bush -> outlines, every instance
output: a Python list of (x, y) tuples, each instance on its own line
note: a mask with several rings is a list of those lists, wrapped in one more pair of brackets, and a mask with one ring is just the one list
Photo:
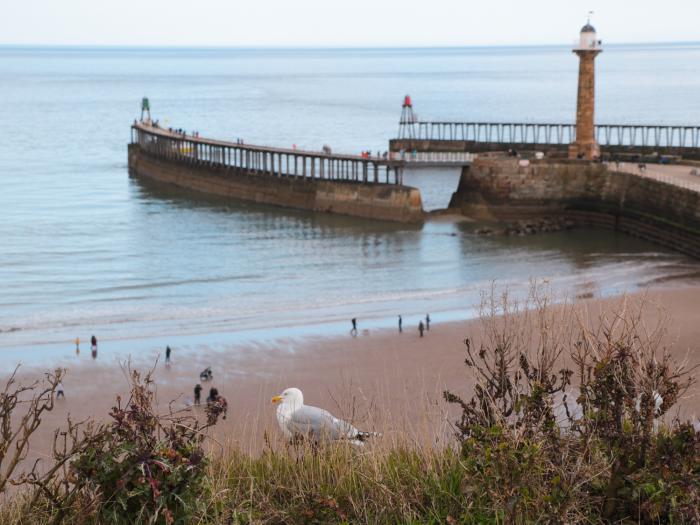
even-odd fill
[[(158, 415), (154, 409), (153, 383), (149, 372), (142, 381), (139, 372), (133, 371), (131, 375), (131, 391), (129, 399), (123, 405), (120, 398), (110, 412), (111, 423), (98, 425), (90, 420), (75, 424), (69, 418), (67, 429), (54, 432), (53, 463), (45, 470), (40, 470), (38, 461), (30, 471), (15, 479), (13, 484), (33, 487), (34, 491), (17, 494), (0, 522), (25, 523), (57, 523), (68, 522), (110, 524), (159, 523), (166, 524), (189, 523), (200, 507), (198, 497), (204, 489), (205, 474), (208, 463), (203, 448), (204, 432), (209, 425), (216, 423), (217, 414), (208, 414), (208, 424), (201, 427), (195, 417), (171, 412), (165, 415)], [(52, 408), (53, 392), (61, 377), (59, 372), (48, 375), (48, 386), (39, 388), (38, 393), (31, 398), (28, 413), (20, 422), (38, 421), (42, 411)], [(7, 391), (13, 383), (14, 375), (8, 383)], [(37, 423), (28, 427), (33, 430), (39, 427)]]
[[(661, 420), (693, 382), (682, 365), (674, 364), (666, 348), (662, 347), (663, 323), (649, 332), (642, 328), (642, 309), (631, 315), (626, 310), (601, 319), (593, 330), (567, 306), (557, 320), (546, 301), (535, 294), (523, 311), (516, 311), (505, 297), (499, 306), (492, 299), (483, 324), (490, 328), (484, 344), (475, 352), (470, 341), (465, 341), (467, 356), (465, 363), (478, 382), (469, 402), (446, 390), (444, 399), (461, 407), (461, 418), (455, 423), (467, 479), (471, 480), (475, 511), (487, 519), (512, 523), (539, 521), (571, 523), (602, 519), (613, 521), (633, 519), (645, 523), (700, 523), (700, 441), (691, 424), (675, 420), (664, 426)], [(576, 373), (560, 364), (562, 358), (573, 363)], [(579, 333), (575, 341), (565, 336), (575, 330)]]
[(197, 499), (202, 490), (207, 462), (202, 445), (204, 435), (195, 417), (170, 413), (164, 416), (156, 415), (153, 406), (152, 380), (149, 373), (142, 382), (138, 372), (133, 371), (131, 397), (123, 406), (119, 397), (110, 414), (113, 422), (84, 450), (73, 459), (70, 470), (70, 480), (78, 489), (82, 498), (89, 496), (95, 498), (100, 523), (122, 524), (143, 523), (189, 523), (197, 507)]

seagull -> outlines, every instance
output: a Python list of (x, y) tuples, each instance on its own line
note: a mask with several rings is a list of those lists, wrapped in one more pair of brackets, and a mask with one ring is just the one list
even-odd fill
[(285, 436), (290, 440), (299, 435), (307, 437), (318, 443), (322, 440), (347, 440), (354, 445), (362, 446), (367, 438), (380, 435), (372, 432), (362, 432), (349, 423), (337, 418), (327, 411), (317, 407), (305, 405), (302, 391), (297, 388), (288, 388), (279, 395), (273, 397), (271, 403), (277, 404), (276, 415), (280, 428)]

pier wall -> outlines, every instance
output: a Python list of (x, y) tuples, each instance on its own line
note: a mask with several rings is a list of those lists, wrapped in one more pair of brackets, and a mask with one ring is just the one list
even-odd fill
[(539, 216), (565, 216), (579, 223), (608, 227), (643, 238), (700, 259), (700, 192), (637, 175), (610, 171), (602, 164), (573, 160), (553, 160), (531, 161), (529, 166), (519, 166), (517, 159), (480, 157), (470, 166), (463, 169), (458, 189), (453, 195), (449, 206), (468, 216), (479, 219), (506, 221)]
[(259, 203), (291, 208), (334, 213), (374, 219), (402, 222), (421, 222), (424, 216), (420, 193), (417, 189), (399, 185), (368, 183), (344, 180), (325, 180), (291, 176), (273, 176), (251, 172), (241, 169), (214, 165), (201, 165), (160, 158), (141, 149), (138, 144), (130, 144), (128, 151), (129, 170), (132, 175), (146, 178), (205, 193)]

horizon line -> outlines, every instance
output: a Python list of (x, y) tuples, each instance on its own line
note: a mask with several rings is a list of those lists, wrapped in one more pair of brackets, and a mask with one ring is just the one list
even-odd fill
[[(178, 44), (60, 44), (35, 43), (31, 44), (0, 43), (0, 48), (31, 49), (45, 49), (49, 48), (70, 49), (124, 49), (183, 50), (187, 49), (208, 50), (345, 50), (400, 50), (460, 49), (473, 48), (520, 48), (569, 47), (571, 43), (513, 44), (466, 44), (444, 45), (359, 45), (355, 46), (343, 45), (238, 45)], [(602, 43), (605, 46), (677, 45), (700, 44), (700, 40), (680, 40), (676, 41), (660, 40), (658, 41), (615, 42)]]

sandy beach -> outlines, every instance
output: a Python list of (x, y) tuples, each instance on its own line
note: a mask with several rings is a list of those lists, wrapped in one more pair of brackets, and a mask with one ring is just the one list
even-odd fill
[[(259, 451), (264, 444), (263, 436), (267, 432), (275, 443), (280, 443), (271, 397), (291, 385), (303, 389), (306, 403), (323, 407), (338, 415), (352, 419), (360, 428), (382, 432), (385, 438), (437, 443), (450, 439), (450, 416), (441, 395), (444, 389), (467, 394), (473, 383), (464, 366), (464, 338), (469, 337), (478, 342), (483, 335), (479, 320), (443, 323), (436, 317), (422, 339), (415, 326), (404, 324), (404, 330), (363, 331), (360, 319), (358, 337), (322, 338), (282, 341), (272, 345), (248, 345), (215, 352), (204, 350), (196, 355), (179, 353), (177, 344), (173, 344), (172, 364), (166, 367), (162, 359), (155, 365), (154, 376), (160, 410), (165, 411), (172, 400), (174, 408), (181, 408), (191, 402), (199, 371), (210, 365), (214, 373), (214, 380), (204, 384), (203, 399), (212, 386), (228, 399), (229, 417), (216, 426), (213, 436), (223, 446), (237, 445), (252, 452)], [(56, 409), (45, 417), (41, 430), (33, 441), (30, 457), (40, 457), (48, 451), (53, 429), (62, 424), (68, 414), (75, 420), (91, 417), (105, 418), (117, 395), (125, 395), (129, 387), (123, 361), (83, 361), (79, 364), (68, 362), (50, 363), (68, 369), (64, 382), (67, 397), (58, 401)], [(700, 285), (689, 285), (675, 288), (658, 289), (626, 297), (632, 305), (644, 299), (648, 305), (644, 319), (651, 326), (658, 316), (657, 306), (671, 321), (664, 340), (677, 360), (688, 359), (688, 367), (700, 366)], [(615, 309), (624, 298), (581, 300), (576, 306), (595, 319), (601, 311)], [(679, 415), (697, 420), (700, 413), (700, 390), (696, 384), (680, 403)], [(39, 378), (42, 372), (40, 368), (22, 368), (19, 375), (22, 381)], [(141, 357), (136, 368), (145, 372), (147, 359)]]

